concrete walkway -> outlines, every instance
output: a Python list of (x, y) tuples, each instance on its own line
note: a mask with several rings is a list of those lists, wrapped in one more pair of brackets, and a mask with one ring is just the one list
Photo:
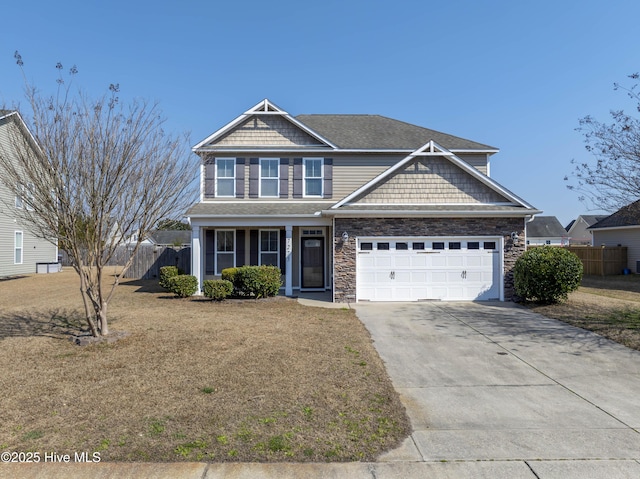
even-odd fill
[(408, 412), (414, 431), (401, 447), (384, 455), (375, 463), (317, 464), (214, 464), (192, 463), (158, 464), (0, 464), (0, 478), (186, 478), (201, 479), (234, 478), (360, 478), (509, 479), (640, 478), (640, 352), (630, 350), (593, 334), (544, 317), (512, 305), (499, 303), (364, 303), (355, 306), (358, 315), (367, 327)]

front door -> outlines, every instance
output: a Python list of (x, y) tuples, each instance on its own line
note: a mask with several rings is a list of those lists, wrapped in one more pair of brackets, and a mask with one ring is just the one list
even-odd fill
[(302, 288), (309, 289), (324, 288), (324, 237), (302, 237)]

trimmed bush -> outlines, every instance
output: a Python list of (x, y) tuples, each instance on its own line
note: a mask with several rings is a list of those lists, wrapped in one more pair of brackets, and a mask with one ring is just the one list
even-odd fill
[(237, 272), (238, 268), (234, 267), (230, 267), (232, 268), (226, 268), (221, 271), (221, 278), (222, 280), (226, 280), (234, 284), (235, 280), (235, 276)]
[(159, 275), (159, 285), (166, 290), (170, 290), (169, 283), (169, 279), (176, 276), (180, 275), (179, 269), (175, 266), (165, 266), (160, 268)]
[(203, 292), (204, 296), (213, 300), (217, 301), (221, 301), (225, 299), (232, 294), (234, 288), (232, 283), (227, 280), (222, 279), (220, 280), (205, 280), (203, 283)]
[(233, 285), (234, 285), (235, 293), (241, 296), (248, 296), (258, 298), (268, 297), (277, 295), (282, 284), (281, 275), (281, 270), (275, 266), (244, 266), (236, 269)]
[(198, 282), (196, 277), (191, 275), (178, 275), (171, 277), (168, 281), (169, 291), (170, 291), (180, 298), (184, 298), (189, 297), (195, 294), (197, 290), (198, 286)]
[(561, 247), (544, 246), (528, 249), (516, 262), (514, 269), (514, 285), (517, 294), (524, 299), (550, 304), (566, 300), (569, 293), (576, 290), (580, 284), (583, 272), (583, 265), (579, 258), (573, 253)]

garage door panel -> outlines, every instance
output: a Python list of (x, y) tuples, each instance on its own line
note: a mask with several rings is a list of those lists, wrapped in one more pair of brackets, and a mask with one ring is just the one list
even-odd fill
[[(470, 300), (499, 299), (502, 279), (501, 264), (501, 256), (498, 251), (482, 249), (484, 244), (500, 244), (499, 239), (492, 237), (473, 238), (473, 248), (467, 249), (468, 238), (406, 238), (383, 238), (379, 241), (374, 238), (368, 238), (361, 240), (368, 242), (367, 252), (359, 252), (357, 267), (357, 299), (376, 301), (412, 301), (429, 299), (452, 300)], [(400, 249), (395, 249), (398, 243), (403, 245)], [(432, 249), (444, 245), (445, 249)], [(418, 246), (413, 250), (413, 244)], [(383, 246), (378, 248), (379, 242)]]

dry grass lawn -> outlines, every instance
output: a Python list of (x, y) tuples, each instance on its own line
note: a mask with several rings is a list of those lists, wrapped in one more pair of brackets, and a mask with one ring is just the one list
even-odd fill
[(257, 301), (228, 301), (219, 304), (199, 299), (176, 300), (151, 281), (129, 281), (120, 286), (109, 310), (112, 331), (127, 331), (129, 336), (115, 343), (79, 347), (68, 340), (82, 325), (78, 277), (71, 269), (55, 275), (34, 275), (0, 282), (0, 404), (0, 450), (69, 453), (100, 452), (102, 461), (329, 461), (372, 460), (383, 451), (396, 447), (410, 433), (410, 424), (367, 332), (352, 310), (304, 307), (293, 300), (280, 297)]
[(627, 275), (623, 276), (608, 276), (604, 277), (590, 276), (584, 277), (580, 287), (576, 292), (570, 294), (567, 302), (555, 305), (541, 305), (529, 304), (528, 307), (548, 317), (558, 319), (568, 323), (597, 333), (633, 349), (640, 350), (640, 275)]

